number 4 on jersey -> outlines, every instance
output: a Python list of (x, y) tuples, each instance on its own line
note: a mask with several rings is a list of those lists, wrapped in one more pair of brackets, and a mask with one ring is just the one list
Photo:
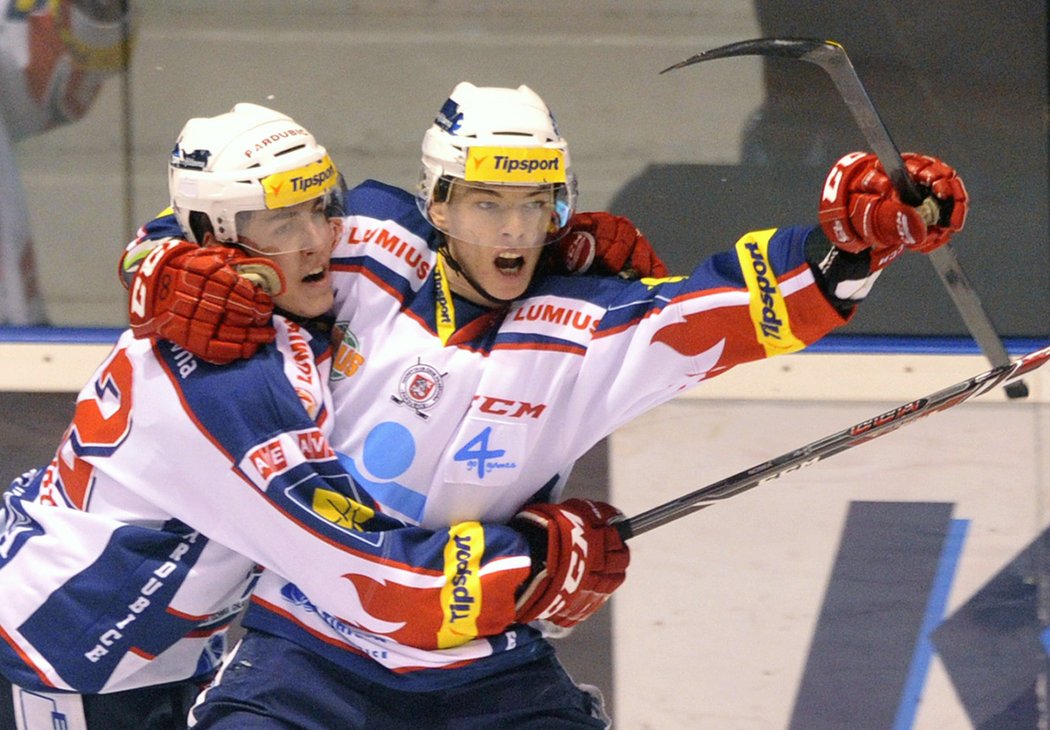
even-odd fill
[(492, 427), (486, 427), (476, 436), (469, 441), (454, 454), (455, 461), (465, 461), (469, 467), (477, 469), (479, 478), (484, 478), (490, 460), (494, 460), (504, 456), (506, 452), (502, 449), (489, 449), (489, 443)]

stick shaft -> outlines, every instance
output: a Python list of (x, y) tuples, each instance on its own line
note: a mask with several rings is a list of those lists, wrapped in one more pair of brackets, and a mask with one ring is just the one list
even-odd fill
[[(868, 144), (879, 160), (904, 201), (915, 206), (922, 204), (922, 193), (908, 172), (899, 150), (867, 92), (843, 47), (833, 41), (799, 38), (762, 38), (725, 45), (693, 56), (666, 69), (661, 73), (712, 59), (751, 55), (803, 60), (817, 65), (827, 73), (853, 117)], [(990, 364), (997, 367), (1009, 364), (1009, 356), (976, 291), (965, 274), (949, 243), (932, 252), (928, 256), (967, 328)], [(1007, 395), (1012, 398), (1025, 397), (1028, 392), (1024, 382), (1016, 381), (1007, 386)]]
[[(820, 45), (801, 57), (818, 65), (828, 74), (869, 145), (905, 202), (917, 206), (922, 202), (922, 193), (907, 170), (899, 150), (842, 46), (828, 42)], [(985, 356), (994, 367), (1010, 363), (1008, 354), (977, 293), (962, 269), (954, 250), (949, 244), (930, 252), (928, 257), (947, 290), (961, 317)], [(1018, 396), (1018, 382), (1009, 390), (1010, 397), (1023, 397), (1027, 392)]]
[(1017, 378), (1041, 366), (1050, 359), (1050, 346), (1025, 355), (1013, 363), (997, 367), (868, 419), (835, 433), (701, 488), (617, 523), (617, 529), (625, 540), (773, 480), (783, 475), (812, 465), (824, 459), (895, 430), (924, 416), (950, 408)]

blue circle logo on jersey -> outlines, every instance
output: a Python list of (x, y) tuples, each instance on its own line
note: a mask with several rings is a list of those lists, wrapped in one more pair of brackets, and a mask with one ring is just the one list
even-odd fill
[(345, 454), (339, 454), (340, 460), (357, 483), (383, 506), (392, 508), (403, 515), (417, 521), (421, 519), (426, 501), (426, 496), (397, 481), (412, 465), (416, 454), (416, 447), (413, 435), (405, 426), (395, 422), (384, 422), (375, 426), (366, 436), (359, 461)]

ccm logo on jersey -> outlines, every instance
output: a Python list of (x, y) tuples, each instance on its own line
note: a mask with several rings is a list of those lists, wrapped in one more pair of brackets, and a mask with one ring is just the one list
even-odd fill
[(488, 396), (478, 395), (472, 399), (480, 412), (488, 414), (508, 416), (512, 418), (529, 417), (537, 420), (546, 408), (546, 404), (534, 405), (530, 403)]
[(318, 461), (336, 458), (335, 452), (318, 429), (309, 429), (304, 431), (284, 433), (257, 446), (249, 449), (241, 463), (241, 468), (248, 474), (258, 478), (252, 480), (265, 491), (272, 479), (307, 461)]

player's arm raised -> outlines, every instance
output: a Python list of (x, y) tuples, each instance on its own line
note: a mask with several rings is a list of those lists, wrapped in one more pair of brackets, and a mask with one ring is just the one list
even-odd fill
[(903, 203), (873, 155), (857, 154), (845, 157), (829, 171), (826, 183), (813, 193), (820, 224), (753, 231), (743, 236), (734, 246), (699, 263), (689, 275), (647, 280), (601, 289), (602, 313), (586, 352), (574, 389), (574, 409), (565, 417), (566, 449), (572, 457), (584, 453), (587, 445), (657, 402), (744, 363), (800, 350), (847, 323), (885, 268), (900, 256), (927, 253), (946, 243), (965, 221), (968, 203), (964, 185), (952, 168), (934, 158), (907, 155), (918, 181), (939, 200), (940, 218), (928, 225), (916, 208)]
[(830, 299), (838, 305), (848, 305), (864, 298), (881, 271), (904, 253), (910, 251), (926, 254), (948, 243), (953, 234), (963, 228), (968, 211), (968, 196), (963, 182), (954, 169), (937, 158), (910, 153), (903, 155), (908, 172), (914, 177), (925, 197), (933, 196), (938, 204), (932, 222), (924, 220), (928, 211), (905, 203), (873, 153), (855, 152), (843, 156), (830, 170), (822, 190), (818, 216), (826, 241), (815, 239), (807, 250), (807, 257)]

